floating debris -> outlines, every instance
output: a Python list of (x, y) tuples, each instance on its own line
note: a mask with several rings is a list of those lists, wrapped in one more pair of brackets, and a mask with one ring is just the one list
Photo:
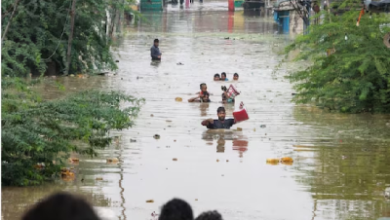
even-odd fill
[(229, 160), (226, 160), (226, 162), (229, 162)]
[(94, 180), (98, 181), (102, 181), (104, 179), (102, 177), (98, 177)]
[(153, 138), (158, 139), (160, 139), (160, 135), (156, 134), (153, 136)]
[(65, 181), (73, 181), (75, 179), (75, 175), (73, 171), (71, 169), (67, 168), (62, 168), (61, 171), (61, 178)]
[(154, 203), (154, 200), (146, 200), (146, 203)]
[(176, 64), (178, 65), (184, 65), (184, 64), (180, 62), (178, 63)]
[(216, 162), (219, 162), (219, 159), (217, 159)]
[(294, 160), (290, 157), (284, 157), (279, 160), (284, 164), (288, 165), (292, 165), (293, 161)]
[(136, 140), (134, 139), (130, 139), (131, 144), (132, 143), (136, 142)]
[(117, 63), (119, 63), (119, 60), (114, 61)]
[(154, 115), (152, 114), (149, 116), (154, 117)]
[(171, 159), (174, 161), (178, 161), (178, 159), (176, 158)]
[(264, 124), (260, 125), (260, 128), (266, 128), (266, 126), (267, 125)]
[(279, 164), (279, 159), (275, 158), (270, 158), (266, 160), (266, 163), (269, 164), (275, 165)]
[(176, 101), (178, 102), (182, 102), (182, 98), (180, 97), (176, 97), (175, 100)]
[(241, 127), (237, 127), (237, 131), (242, 131), (242, 128)]
[(109, 163), (117, 163), (120, 161), (116, 158), (110, 158), (106, 160), (108, 164)]

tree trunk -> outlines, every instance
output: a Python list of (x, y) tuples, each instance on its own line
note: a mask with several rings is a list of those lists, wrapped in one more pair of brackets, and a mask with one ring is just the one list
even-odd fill
[(15, 0), (13, 11), (11, 15), (10, 19), (4, 31), (3, 35), (1, 39), (1, 41), (2, 43), (5, 38), (9, 28), (12, 20), (17, 8), (20, 1), (21, 0)]
[(71, 15), (70, 33), (69, 35), (68, 42), (67, 57), (66, 70), (65, 75), (68, 75), (69, 73), (71, 58), (71, 49), (73, 37), (74, 28), (75, 14), (76, 14), (75, 10), (76, 6), (76, 1), (78, 0), (73, 0), (72, 4)]

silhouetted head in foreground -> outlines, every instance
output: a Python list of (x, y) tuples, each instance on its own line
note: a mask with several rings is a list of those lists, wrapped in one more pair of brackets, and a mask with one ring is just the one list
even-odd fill
[(159, 216), (159, 220), (193, 220), (193, 212), (191, 206), (186, 202), (180, 199), (172, 199), (163, 206), (161, 212)]
[(214, 81), (219, 81), (220, 79), (220, 75), (218, 73), (214, 75)]
[(222, 215), (216, 211), (207, 211), (209, 212), (204, 212), (199, 215), (195, 220), (223, 220)]
[(101, 220), (97, 215), (93, 209), (86, 201), (81, 198), (72, 195), (67, 193), (58, 193), (49, 197), (38, 203), (23, 216), (22, 220), (85, 220)]

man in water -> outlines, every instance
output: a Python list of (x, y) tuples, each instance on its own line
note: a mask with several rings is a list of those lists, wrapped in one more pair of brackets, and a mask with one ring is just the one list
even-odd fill
[(210, 102), (209, 95), (210, 94), (206, 91), (204, 92), (202, 92), (196, 97), (189, 99), (188, 102)]
[(225, 119), (226, 114), (225, 109), (224, 107), (219, 107), (217, 110), (218, 120), (210, 119), (209, 119), (202, 121), (202, 125), (205, 126), (210, 129), (228, 129), (236, 123), (235, 120), (236, 119)]
[(227, 73), (223, 72), (222, 71), (220, 81), (228, 81), (227, 77), (226, 79), (226, 74)]
[(161, 55), (162, 55), (160, 51), (158, 45), (159, 47), (159, 40), (157, 39), (154, 40), (154, 44), (151, 48), (151, 56), (153, 61), (160, 61), (161, 59)]
[(214, 81), (220, 81), (220, 75), (218, 73), (214, 75)]
[(239, 79), (239, 75), (236, 73), (234, 73), (233, 80), (237, 81)]

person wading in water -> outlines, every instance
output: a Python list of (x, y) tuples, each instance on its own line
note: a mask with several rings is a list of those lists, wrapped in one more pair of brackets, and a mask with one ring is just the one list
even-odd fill
[(159, 45), (159, 40), (157, 39), (154, 40), (154, 44), (151, 48), (151, 56), (153, 61), (160, 61), (161, 59), (161, 55), (162, 55), (158, 47)]
[(225, 109), (224, 107), (219, 107), (217, 110), (218, 120), (210, 119), (209, 119), (202, 121), (202, 125), (205, 126), (210, 129), (229, 129), (236, 123), (235, 120), (236, 119), (225, 119), (226, 114)]

